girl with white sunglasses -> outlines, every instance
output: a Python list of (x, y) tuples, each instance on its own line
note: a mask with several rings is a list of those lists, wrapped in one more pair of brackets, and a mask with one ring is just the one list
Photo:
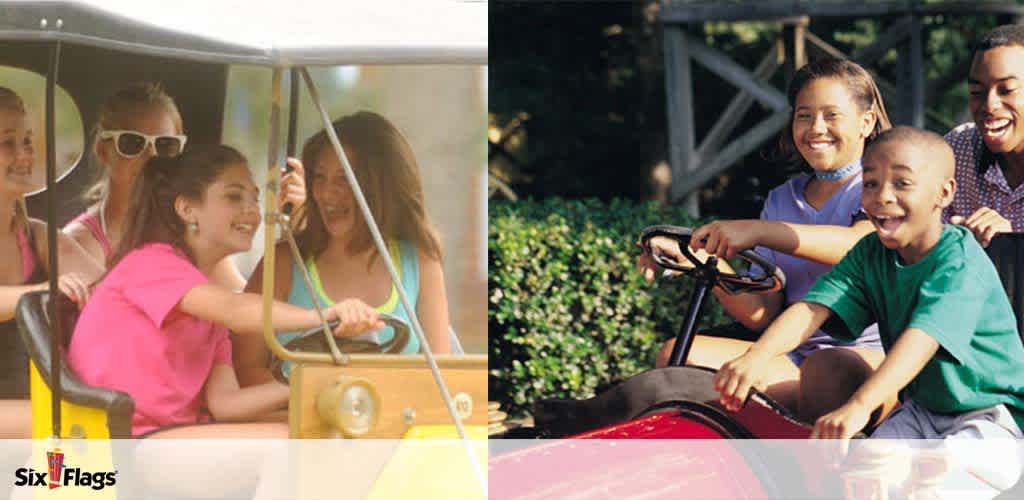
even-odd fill
[[(86, 191), (85, 198), (90, 205), (88, 209), (65, 227), (64, 232), (73, 238), (99, 263), (106, 267), (114, 249), (120, 240), (128, 215), (127, 206), (132, 183), (145, 163), (153, 157), (175, 157), (183, 151), (188, 141), (177, 105), (158, 83), (144, 82), (126, 86), (107, 98), (100, 108), (92, 152), (99, 168), (96, 183)], [(306, 199), (302, 167), (298, 161), (289, 158), (289, 165), (295, 170), (282, 177), (280, 202), (301, 206)], [(243, 288), (246, 281), (230, 259), (225, 259), (216, 266), (211, 279), (236, 291)]]

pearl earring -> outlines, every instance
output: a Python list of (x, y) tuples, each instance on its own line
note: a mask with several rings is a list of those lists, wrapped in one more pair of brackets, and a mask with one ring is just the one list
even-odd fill
[(195, 222), (191, 222), (187, 224), (188, 231), (189, 230), (193, 235), (197, 235), (199, 231), (199, 227), (197, 223)]

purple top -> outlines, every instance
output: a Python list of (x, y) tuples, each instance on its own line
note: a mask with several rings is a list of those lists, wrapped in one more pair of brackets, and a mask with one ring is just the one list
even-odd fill
[[(848, 227), (863, 217), (861, 207), (862, 175), (858, 173), (829, 198), (820, 209), (816, 209), (805, 199), (805, 189), (812, 175), (801, 174), (775, 188), (769, 193), (760, 217), (763, 220), (779, 221), (797, 224), (813, 224), (843, 226)], [(785, 305), (790, 305), (801, 300), (819, 276), (830, 270), (832, 266), (811, 261), (759, 246), (756, 251), (782, 269), (786, 276)], [(834, 339), (822, 330), (818, 330), (795, 351), (804, 356), (826, 346), (845, 345), (882, 349), (877, 329), (873, 325), (854, 344), (845, 344)]]
[(987, 149), (974, 123), (966, 123), (958, 126), (946, 134), (945, 138), (954, 151), (956, 163), (955, 176), (957, 187), (953, 202), (943, 212), (944, 221), (948, 221), (950, 216), (957, 215), (968, 217), (981, 207), (986, 206), (994, 210), (1010, 222), (1014, 231), (1024, 231), (1024, 183), (1013, 188), (1010, 187), (997, 160), (997, 156)]

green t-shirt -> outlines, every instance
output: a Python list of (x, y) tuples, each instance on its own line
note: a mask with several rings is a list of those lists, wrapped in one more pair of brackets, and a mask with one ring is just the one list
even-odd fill
[(887, 352), (906, 329), (916, 328), (926, 332), (940, 344), (940, 349), (906, 388), (906, 395), (928, 410), (943, 413), (960, 413), (1004, 403), (1010, 408), (1019, 426), (1024, 429), (1024, 347), (1017, 333), (1015, 316), (993, 264), (968, 230), (961, 226), (946, 225), (938, 243), (923, 259), (911, 265), (902, 264), (896, 251), (885, 248), (875, 233), (865, 237), (831, 270), (819, 278), (802, 301), (823, 304), (842, 320), (842, 325), (833, 324), (827, 331), (839, 340), (852, 341), (870, 324), (877, 322), (883, 346)]

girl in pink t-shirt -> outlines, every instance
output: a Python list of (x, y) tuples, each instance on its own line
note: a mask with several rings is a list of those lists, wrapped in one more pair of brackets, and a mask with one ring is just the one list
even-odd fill
[[(287, 427), (280, 423), (229, 423), (255, 419), (286, 406), (289, 390), (277, 382), (240, 388), (232, 367), (229, 330), (240, 335), (260, 335), (262, 302), (260, 295), (234, 292), (209, 280), (212, 270), (227, 256), (250, 249), (253, 235), (261, 222), (258, 193), (243, 155), (228, 146), (197, 147), (176, 157), (156, 157), (146, 163), (134, 184), (129, 203), (131, 214), (120, 242), (113, 253), (110, 270), (95, 291), (78, 319), (69, 350), (69, 364), (86, 383), (122, 391), (134, 397), (133, 435), (151, 434), (155, 437), (287, 437)], [(354, 335), (383, 327), (376, 311), (358, 300), (346, 300), (325, 309), (328, 320), (341, 320), (335, 335)], [(306, 329), (320, 324), (315, 311), (276, 301), (273, 306), (274, 328), (282, 332)], [(206, 426), (189, 425), (211, 420), (218, 423)]]

